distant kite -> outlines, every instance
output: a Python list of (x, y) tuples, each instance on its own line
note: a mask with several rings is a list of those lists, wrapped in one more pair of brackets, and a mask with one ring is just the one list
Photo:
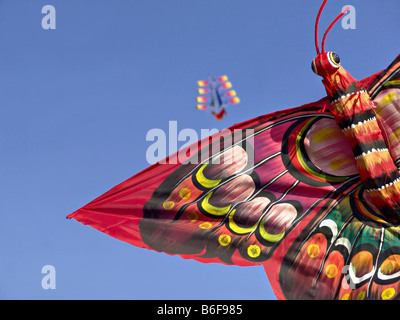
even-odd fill
[(220, 120), (227, 114), (226, 109), (229, 105), (234, 105), (240, 103), (240, 100), (237, 96), (236, 91), (232, 89), (232, 83), (227, 79), (229, 78), (225, 75), (216, 78), (210, 75), (208, 80), (201, 80), (197, 82), (199, 87), (197, 92), (201, 95), (197, 97), (197, 104), (196, 108), (200, 110), (210, 110), (212, 115), (217, 119)]
[[(186, 163), (177, 163), (178, 153), (173, 154), (162, 164), (158, 163), (132, 177), (68, 216), (119, 239), (137, 246), (201, 261), (246, 266), (263, 265), (276, 295), (279, 299), (340, 299), (344, 300), (383, 299), (400, 299), (400, 54), (386, 69), (360, 81), (355, 80), (342, 66), (338, 54), (325, 51), (325, 39), (330, 29), (348, 10), (343, 11), (329, 26), (323, 37), (321, 51), (318, 42), (318, 21), (327, 0), (323, 1), (316, 20), (315, 31), (316, 58), (312, 61), (312, 71), (321, 76), (328, 95), (316, 102), (258, 117), (233, 126), (186, 148), (191, 157)], [(223, 106), (217, 95), (210, 100), (214, 105)], [(216, 93), (214, 84), (203, 82), (204, 86), (211, 85), (210, 91)], [(223, 88), (225, 78), (217, 80)]]

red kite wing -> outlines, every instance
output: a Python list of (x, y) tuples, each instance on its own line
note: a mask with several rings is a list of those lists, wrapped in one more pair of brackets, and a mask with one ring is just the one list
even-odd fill
[[(321, 111), (329, 104), (329, 99), (325, 98), (317, 102), (259, 117), (233, 126), (199, 142), (167, 158), (163, 164), (158, 163), (130, 178), (68, 216), (123, 241), (142, 247), (201, 261), (241, 265), (255, 265), (264, 264), (271, 283), (278, 298), (319, 298), (324, 299), (368, 297), (395, 298), (399, 294), (400, 244), (397, 227), (388, 224), (376, 211), (364, 193), (350, 146), (330, 113)], [(398, 57), (390, 68), (364, 80), (365, 87), (369, 87), (382, 115), (382, 121), (389, 126), (388, 132), (397, 132), (400, 121), (393, 121), (392, 112), (398, 119), (399, 95)], [(393, 154), (399, 153), (397, 137), (393, 136), (390, 144)], [(342, 273), (343, 267), (349, 264), (354, 267), (348, 275)], [(349, 276), (351, 287), (343, 282), (344, 276)], [(359, 267), (360, 261), (370, 263)]]

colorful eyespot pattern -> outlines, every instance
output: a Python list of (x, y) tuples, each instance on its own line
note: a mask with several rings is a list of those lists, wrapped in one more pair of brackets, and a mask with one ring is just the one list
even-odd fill
[[(300, 299), (393, 299), (398, 297), (400, 273), (400, 254), (399, 229), (389, 221), (377, 210), (371, 197), (361, 182), (355, 157), (343, 131), (338, 127), (334, 118), (329, 114), (304, 111), (287, 117), (283, 116), (255, 127), (252, 137), (214, 154), (205, 162), (181, 166), (162, 183), (145, 206), (145, 216), (140, 222), (141, 237), (148, 246), (156, 250), (202, 261), (244, 265), (269, 263), (274, 254), (282, 256), (281, 266), (277, 272), (283, 293), (287, 298)], [(394, 134), (398, 128), (392, 127), (391, 153), (400, 154)], [(382, 121), (392, 122), (381, 102)], [(395, 98), (384, 106), (391, 108), (398, 107)], [(387, 94), (382, 101), (389, 101)], [(272, 141), (266, 146), (264, 141)]]

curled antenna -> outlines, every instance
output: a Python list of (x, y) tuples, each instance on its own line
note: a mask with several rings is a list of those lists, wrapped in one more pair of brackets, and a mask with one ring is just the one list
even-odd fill
[[(315, 45), (317, 53), (318, 56), (321, 53), (319, 48), (318, 39), (318, 29), (320, 17), (325, 6), (328, 0), (324, 0), (320, 8), (316, 19), (315, 28)], [(325, 53), (325, 41), (328, 33), (335, 23), (350, 9), (350, 6), (347, 6), (336, 18), (329, 26), (325, 32), (323, 37), (322, 44), (322, 53)]]
[(320, 8), (316, 19), (315, 28), (315, 45), (317, 53), (318, 56), (320, 53), (318, 41), (318, 30), (319, 20), (324, 7), (328, 0), (324, 0)]
[(325, 41), (328, 33), (335, 23), (350, 9), (350, 6), (347, 6), (336, 18), (336, 19), (332, 21), (332, 22), (327, 29), (324, 34), (322, 42), (322, 51), (324, 54), (325, 50)]

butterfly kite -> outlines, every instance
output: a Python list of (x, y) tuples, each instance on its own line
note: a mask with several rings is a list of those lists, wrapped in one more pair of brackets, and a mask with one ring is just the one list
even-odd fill
[(323, 37), (320, 50), (318, 40), (318, 21), (327, 0), (324, 0), (316, 18), (315, 31), (316, 58), (312, 62), (312, 70), (321, 77), (328, 96), (316, 102), (258, 117), (233, 126), (198, 142), (133, 176), (68, 216), (118, 239), (136, 246), (200, 261), (245, 266), (263, 265), (275, 293), (278, 299), (399, 299), (400, 292), (400, 54), (386, 69), (360, 81), (356, 80), (341, 65), (337, 53), (325, 51), (324, 45), (327, 34), (333, 25), (345, 14), (346, 9), (329, 25)]
[(227, 114), (226, 109), (228, 105), (234, 105), (240, 103), (240, 100), (237, 96), (236, 91), (232, 89), (232, 83), (228, 81), (228, 77), (225, 75), (217, 78), (209, 76), (209, 80), (201, 80), (196, 83), (199, 85), (198, 92), (201, 95), (196, 98), (198, 103), (196, 107), (197, 109), (202, 110), (210, 109), (212, 114), (217, 120), (221, 120)]

